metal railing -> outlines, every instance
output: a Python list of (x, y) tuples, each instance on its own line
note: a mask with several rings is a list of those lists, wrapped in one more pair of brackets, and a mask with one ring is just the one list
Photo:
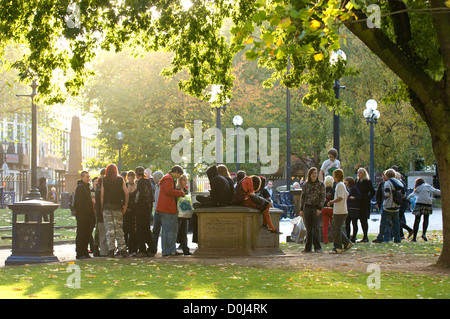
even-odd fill
[(0, 187), (0, 208), (3, 209), (7, 208), (7, 205), (13, 204), (15, 201), (15, 192), (13, 191), (4, 191), (4, 187)]

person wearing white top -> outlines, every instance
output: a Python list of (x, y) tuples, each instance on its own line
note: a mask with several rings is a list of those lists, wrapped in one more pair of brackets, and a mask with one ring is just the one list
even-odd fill
[(319, 175), (319, 179), (320, 181), (324, 181), (325, 177), (328, 176), (332, 176), (334, 170), (341, 168), (341, 164), (339, 160), (337, 159), (338, 153), (336, 149), (332, 148), (328, 151), (328, 159), (323, 162), (320, 171)]
[(353, 244), (349, 240), (346, 235), (345, 229), (343, 229), (347, 216), (347, 200), (348, 192), (343, 182), (344, 178), (344, 174), (341, 169), (337, 169), (333, 171), (333, 177), (335, 182), (337, 182), (336, 188), (335, 195), (334, 199), (328, 202), (329, 207), (333, 204), (333, 218), (332, 229), (334, 245), (333, 249), (330, 253), (338, 254), (351, 248)]

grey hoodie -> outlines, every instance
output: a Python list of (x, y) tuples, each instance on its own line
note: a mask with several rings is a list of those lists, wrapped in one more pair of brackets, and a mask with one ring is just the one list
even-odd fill
[(400, 206), (394, 202), (392, 192), (395, 188), (396, 186), (399, 187), (403, 187), (403, 185), (398, 179), (394, 178), (390, 178), (389, 180), (385, 181), (384, 186), (384, 195), (385, 195), (383, 203), (383, 209), (387, 211), (398, 211)]
[(155, 182), (155, 200), (154, 205), (155, 209), (157, 207), (157, 203), (160, 189), (160, 185), (159, 183), (161, 179), (164, 175), (162, 171), (157, 171), (153, 173), (153, 178)]
[(426, 183), (424, 183), (417, 187), (407, 198), (408, 200), (414, 196), (416, 197), (416, 204), (424, 204), (431, 205), (432, 203), (432, 194), (440, 196), (441, 192), (439, 189), (436, 189), (430, 185)]

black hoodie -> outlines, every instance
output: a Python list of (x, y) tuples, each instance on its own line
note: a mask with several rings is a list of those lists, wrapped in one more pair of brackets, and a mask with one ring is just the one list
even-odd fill
[(82, 180), (78, 180), (77, 185), (75, 192), (74, 208), (75, 208), (77, 218), (82, 217), (90, 218), (94, 216), (94, 210), (92, 201), (91, 197), (89, 184), (84, 183)]
[(219, 174), (215, 164), (207, 169), (206, 173), (210, 182), (211, 189), (210, 192), (210, 199), (216, 203), (221, 206), (226, 206), (231, 204), (232, 197), (229, 183), (225, 177)]

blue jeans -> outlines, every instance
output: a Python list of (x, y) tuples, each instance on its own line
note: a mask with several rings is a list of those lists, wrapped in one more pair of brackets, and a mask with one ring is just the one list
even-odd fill
[(392, 228), (394, 238), (394, 242), (398, 243), (401, 242), (400, 233), (400, 227), (399, 214), (398, 210), (393, 212), (389, 211), (383, 209), (381, 213), (380, 230), (376, 240), (383, 241), (383, 238), (386, 231), (389, 227), (389, 222), (392, 220), (393, 227)]
[(154, 246), (154, 249), (152, 253), (154, 253), (156, 254), (158, 246), (158, 244), (161, 228), (161, 215), (164, 213), (161, 213), (155, 210), (155, 213), (153, 219), (153, 230), (152, 234)]
[(162, 250), (162, 255), (164, 256), (176, 253), (176, 244), (178, 228), (178, 218), (177, 214), (161, 213), (161, 225), (162, 230), (161, 234), (162, 234), (161, 240)]

